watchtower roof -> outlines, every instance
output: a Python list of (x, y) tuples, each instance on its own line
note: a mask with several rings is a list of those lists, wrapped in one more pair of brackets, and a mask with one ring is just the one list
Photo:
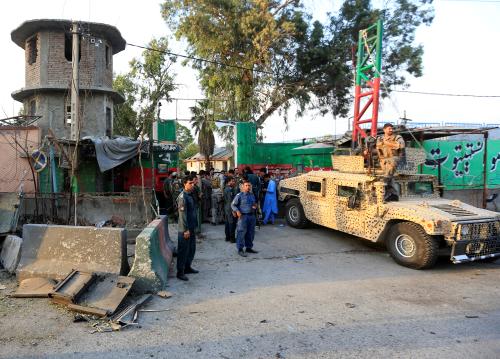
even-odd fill
[[(26, 40), (35, 33), (42, 31), (49, 31), (54, 30), (59, 31), (70, 32), (74, 21), (61, 19), (36, 19), (23, 22), (20, 26), (11, 32), (11, 37), (12, 41), (22, 48), (24, 49)], [(84, 34), (89, 32), (90, 36), (101, 37), (105, 39), (111, 43), (113, 54), (115, 54), (125, 49), (126, 45), (126, 42), (117, 28), (111, 25), (100, 23), (77, 21), (83, 29)]]

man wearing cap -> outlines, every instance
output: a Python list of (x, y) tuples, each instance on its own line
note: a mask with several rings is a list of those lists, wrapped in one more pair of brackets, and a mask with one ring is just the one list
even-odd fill
[(377, 138), (376, 147), (383, 172), (386, 177), (386, 185), (389, 187), (390, 191), (386, 191), (386, 198), (388, 198), (390, 194), (395, 192), (393, 177), (404, 150), (405, 144), (404, 139), (399, 135), (395, 135), (393, 125), (390, 123), (386, 123), (383, 127), (384, 135)]
[[(235, 196), (231, 204), (232, 211), (236, 213), (238, 219), (236, 227), (237, 236), (236, 237), (236, 242), (238, 253), (241, 257), (246, 257), (248, 253), (259, 253), (253, 249), (253, 243), (255, 232), (256, 219), (255, 212), (257, 205), (256, 199), (252, 191), (252, 186), (248, 179), (244, 181), (241, 187), (241, 192)], [(242, 248), (247, 248), (245, 253)]]

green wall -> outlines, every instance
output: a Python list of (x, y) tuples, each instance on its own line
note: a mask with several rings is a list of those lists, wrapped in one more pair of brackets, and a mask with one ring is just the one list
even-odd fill
[[(445, 140), (431, 140), (425, 141), (423, 146), (427, 154), (427, 161), (422, 167), (422, 173), (438, 175), (438, 168), (436, 161), (441, 162), (441, 181), (447, 190), (462, 189), (479, 189), (483, 187), (484, 161), (484, 144), (483, 139), (453, 141)], [(326, 153), (312, 153), (291, 150), (302, 145), (301, 143), (256, 143), (256, 128), (254, 123), (237, 123), (236, 127), (237, 133), (237, 165), (265, 165), (269, 164), (282, 165), (291, 165), (297, 169), (303, 163), (305, 167), (318, 167), (322, 168), (331, 167), (331, 156)], [(500, 140), (487, 140), (487, 188), (492, 189), (500, 188)]]
[[(438, 170), (437, 161), (441, 163), (441, 181), (446, 189), (479, 189), (483, 187), (484, 164), (484, 141), (482, 140), (458, 141), (432, 140), (424, 141), (424, 148), (427, 154), (427, 161), (422, 167), (422, 172), (428, 174), (438, 175)], [(500, 140), (489, 140), (487, 147), (487, 188), (493, 189), (500, 188), (500, 171), (497, 169), (500, 165)]]
[(296, 159), (291, 150), (301, 146), (301, 143), (256, 143), (256, 127), (254, 123), (244, 122), (236, 124), (237, 138), (237, 146), (236, 157), (238, 165), (262, 165), (273, 164), (278, 165), (289, 164), (287, 165), (293, 164)]
[[(157, 133), (158, 137), (153, 150), (154, 154), (155, 168), (160, 169), (164, 169), (164, 167), (173, 168), (179, 168), (179, 152), (167, 152), (158, 147), (158, 144), (164, 141), (167, 142), (176, 142), (176, 120), (162, 120), (157, 122), (156, 123), (157, 129)], [(151, 167), (150, 163), (148, 167)]]

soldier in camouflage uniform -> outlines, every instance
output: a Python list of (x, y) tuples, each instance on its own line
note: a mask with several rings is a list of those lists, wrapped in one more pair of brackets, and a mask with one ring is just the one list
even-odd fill
[(240, 186), (241, 186), (243, 181), (243, 177), (238, 168), (235, 168), (234, 171), (235, 185), (235, 189), (236, 193), (239, 193), (240, 191)]
[(390, 123), (386, 123), (383, 127), (384, 135), (377, 138), (376, 147), (378, 154), (381, 167), (384, 173), (386, 186), (386, 200), (394, 196), (398, 196), (394, 183), (393, 177), (404, 151), (405, 145), (404, 139), (399, 135), (395, 135), (393, 125)]
[(175, 220), (177, 220), (177, 207), (176, 200), (182, 190), (182, 185), (181, 181), (177, 177), (177, 172), (172, 172), (169, 178), (165, 179), (164, 184), (163, 192), (166, 199), (167, 206), (166, 210), (168, 215), (172, 217)]

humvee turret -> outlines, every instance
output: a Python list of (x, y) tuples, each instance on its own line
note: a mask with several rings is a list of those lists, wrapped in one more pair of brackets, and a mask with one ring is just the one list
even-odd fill
[(447, 252), (452, 262), (457, 263), (479, 260), (488, 260), (500, 256), (500, 213), (477, 208), (458, 201), (440, 198), (437, 177), (430, 175), (416, 174), (416, 170), (408, 171), (399, 171), (393, 178), (393, 185), (397, 193), (396, 200), (387, 201), (385, 196), (386, 184), (379, 170), (365, 168), (363, 156), (332, 156), (334, 171), (314, 171), (281, 181), (279, 185), (279, 200), (285, 202), (287, 223), (292, 227), (303, 228), (310, 222), (360, 237), (375, 242), (384, 242), (392, 258), (401, 265), (418, 269), (430, 268), (434, 265), (440, 253)]

